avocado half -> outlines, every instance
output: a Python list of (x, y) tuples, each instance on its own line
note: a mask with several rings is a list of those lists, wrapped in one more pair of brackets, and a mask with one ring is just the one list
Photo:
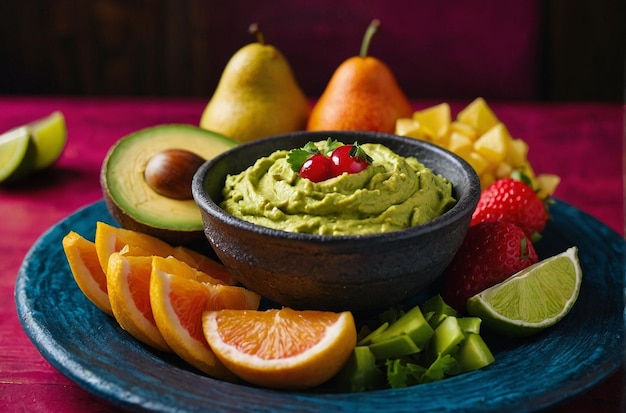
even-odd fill
[(200, 210), (193, 199), (185, 200), (178, 200), (161, 195), (149, 186), (144, 177), (144, 173), (147, 163), (155, 154), (168, 149), (183, 149), (194, 153), (207, 160), (237, 145), (237, 142), (223, 135), (190, 125), (180, 124), (166, 124), (143, 129), (123, 137), (110, 148), (101, 166), (100, 181), (103, 192), (103, 197), (109, 211), (115, 220), (124, 228), (145, 233), (159, 238), (173, 245), (185, 245), (194, 243), (203, 239), (203, 225)]

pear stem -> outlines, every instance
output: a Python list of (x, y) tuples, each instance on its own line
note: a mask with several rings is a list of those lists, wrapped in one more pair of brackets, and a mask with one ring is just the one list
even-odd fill
[(248, 31), (250, 32), (248, 33), (255, 35), (258, 43), (262, 44), (263, 45), (265, 44), (264, 37), (258, 27), (258, 23), (252, 23), (249, 27)]
[(366, 57), (368, 53), (369, 45), (373, 36), (379, 27), (381, 22), (377, 19), (373, 19), (367, 29), (365, 33), (361, 47), (359, 57)]

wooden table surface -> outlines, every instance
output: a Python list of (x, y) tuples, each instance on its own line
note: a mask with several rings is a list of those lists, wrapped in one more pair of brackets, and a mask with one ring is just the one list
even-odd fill
[[(60, 110), (65, 114), (68, 130), (68, 143), (60, 160), (50, 169), (32, 176), (16, 186), (0, 186), (0, 410), (15, 412), (116, 412), (117, 408), (98, 399), (62, 375), (42, 357), (23, 330), (17, 315), (14, 297), (16, 275), (27, 252), (44, 231), (76, 210), (102, 198), (98, 178), (101, 163), (108, 148), (119, 138), (142, 128), (167, 123), (197, 124), (206, 102), (196, 99), (152, 99), (33, 97), (0, 98), (0, 132)], [(624, 235), (623, 147), (624, 125), (624, 106), (614, 104), (572, 103), (553, 104), (526, 102), (489, 102), (497, 115), (507, 126), (514, 136), (526, 140), (530, 146), (529, 158), (537, 172), (555, 173), (563, 178), (555, 196), (597, 218), (619, 234)], [(623, 411), (624, 369), (620, 369), (590, 390), (550, 409), (554, 412)], [(440, 102), (414, 101), (416, 109)], [(452, 102), (453, 113), (470, 102)]]

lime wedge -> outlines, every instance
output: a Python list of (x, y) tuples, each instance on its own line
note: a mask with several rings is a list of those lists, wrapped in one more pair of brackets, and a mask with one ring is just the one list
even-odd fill
[(27, 127), (18, 127), (0, 135), (0, 182), (14, 180), (26, 174), (32, 170), (34, 159), (34, 146), (30, 138), (29, 131)]
[(65, 119), (63, 115), (60, 111), (56, 111), (45, 117), (35, 121), (26, 125), (30, 131), (35, 147), (35, 162), (33, 168), (36, 171), (44, 169), (53, 164), (60, 156), (65, 146), (67, 139), (67, 132)]
[(485, 326), (493, 330), (508, 336), (527, 336), (543, 330), (554, 325), (566, 316), (572, 308), (578, 297), (582, 280), (582, 275), (576, 247), (571, 247), (562, 253), (543, 260), (521, 271), (504, 281), (485, 290), (470, 298), (467, 303), (468, 314), (482, 318)]

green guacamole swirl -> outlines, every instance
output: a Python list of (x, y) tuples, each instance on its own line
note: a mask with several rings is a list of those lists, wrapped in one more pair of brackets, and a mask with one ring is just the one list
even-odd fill
[(374, 161), (365, 170), (354, 174), (345, 174), (317, 183), (299, 177), (287, 161), (288, 150), (277, 151), (266, 157), (259, 159), (245, 171), (227, 177), (223, 191), (224, 200), (220, 206), (235, 217), (266, 227), (293, 232), (326, 235), (351, 235), (381, 233), (399, 230), (425, 223), (439, 216), (451, 208), (456, 202), (452, 195), (452, 185), (444, 177), (435, 174), (413, 157), (402, 157), (383, 145), (367, 143), (360, 145)]

